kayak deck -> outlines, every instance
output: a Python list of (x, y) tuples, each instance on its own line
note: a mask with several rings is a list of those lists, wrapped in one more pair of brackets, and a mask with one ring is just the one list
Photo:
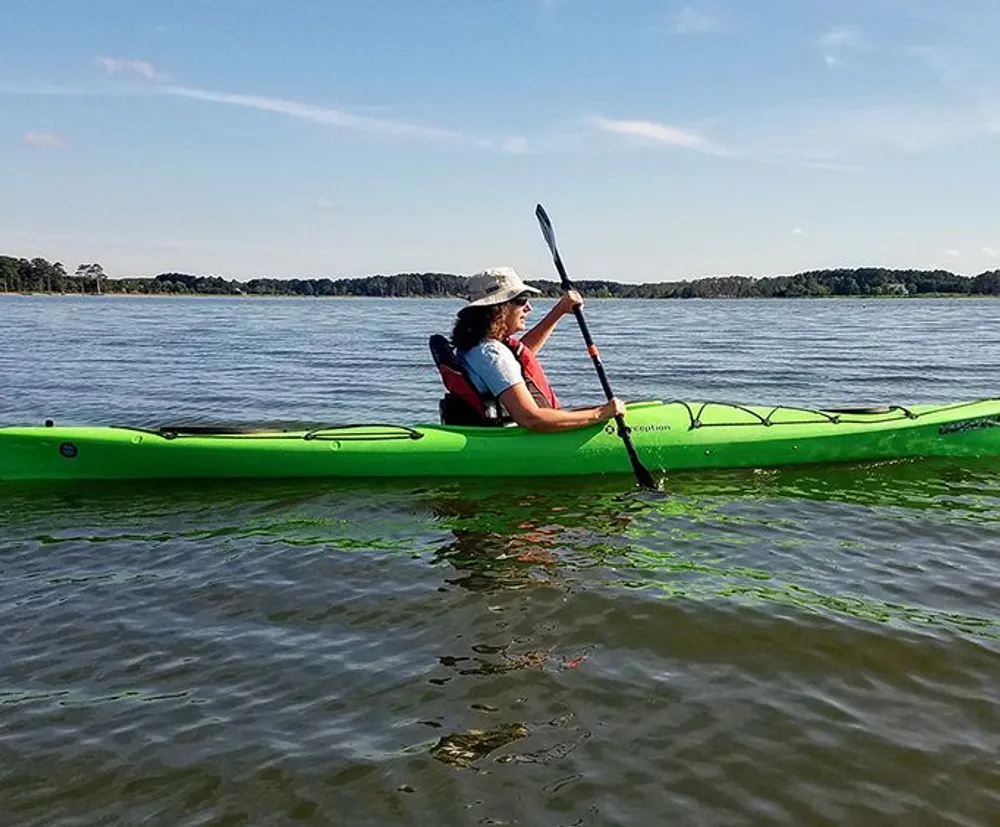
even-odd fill
[[(336, 425), (286, 431), (256, 427), (193, 426), (152, 429), (121, 427), (0, 427), (0, 480), (246, 478), (314, 477), (522, 477), (632, 473), (628, 458), (613, 422), (576, 430), (541, 435), (515, 427), (463, 427), (423, 424), (408, 426), (374, 424)], [(781, 406), (748, 406), (718, 402), (643, 402), (628, 404), (626, 418), (640, 460), (652, 471), (760, 467), (930, 457), (1000, 457), (1000, 398), (938, 405), (889, 406), (861, 409), (811, 409)]]

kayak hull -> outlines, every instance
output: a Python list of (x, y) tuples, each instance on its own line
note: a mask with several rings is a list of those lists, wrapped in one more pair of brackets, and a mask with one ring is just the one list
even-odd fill
[[(631, 466), (613, 423), (551, 434), (532, 433), (520, 428), (368, 425), (333, 426), (304, 431), (265, 431), (234, 433), (221, 429), (145, 429), (110, 427), (0, 427), (0, 480), (99, 480), (372, 477), (520, 477), (631, 474)], [(1000, 457), (1000, 398), (970, 402), (844, 411), (737, 405), (708, 402), (646, 402), (629, 404), (626, 417), (639, 458), (652, 471), (770, 467), (931, 457)]]

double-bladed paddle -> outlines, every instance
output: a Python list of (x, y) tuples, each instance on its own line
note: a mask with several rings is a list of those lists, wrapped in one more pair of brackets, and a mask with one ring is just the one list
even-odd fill
[[(559, 254), (551, 221), (542, 205), (538, 203), (535, 213), (545, 240), (550, 250), (556, 268), (559, 274), (564, 292), (574, 289)], [(615, 418), (618, 434), (623, 442), (637, 480), (641, 486), (648, 488), (657, 488), (652, 476), (643, 465), (638, 457), (623, 415), (619, 414)], [(614, 396), (597, 348), (592, 338), (581, 308), (577, 306), (573, 310), (606, 397), (610, 401)]]

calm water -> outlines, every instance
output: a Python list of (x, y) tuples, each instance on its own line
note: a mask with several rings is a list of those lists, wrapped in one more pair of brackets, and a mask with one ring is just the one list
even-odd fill
[[(671, 476), (663, 493), (640, 493), (625, 479), (523, 484), (304, 483), (0, 486), (0, 825), (662, 825), (997, 825), (1000, 812), (1000, 469), (997, 462), (925, 463)], [(0, 298), (0, 423), (330, 422), (409, 422), (434, 419), (438, 388), (426, 348), (427, 333), (446, 329), (457, 304), (445, 301)], [(807, 404), (944, 401), (1000, 394), (1000, 301), (589, 302), (588, 318), (617, 392), (625, 398), (693, 398)], [(546, 365), (569, 405), (600, 401), (599, 388), (570, 319), (546, 348)]]

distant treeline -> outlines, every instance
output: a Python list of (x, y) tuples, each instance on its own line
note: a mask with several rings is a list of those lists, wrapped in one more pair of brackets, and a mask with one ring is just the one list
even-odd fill
[[(28, 259), (0, 256), (0, 292), (279, 296), (352, 297), (462, 297), (465, 291), (466, 277), (439, 273), (380, 275), (347, 279), (314, 278), (229, 280), (220, 277), (167, 273), (148, 278), (106, 278), (101, 264), (80, 264), (71, 276), (60, 262), (51, 263), (41, 258)], [(787, 276), (766, 277), (730, 276), (705, 278), (687, 281), (628, 284), (602, 280), (579, 280), (575, 285), (589, 298), (761, 298), (859, 296), (1000, 295), (1000, 270), (986, 271), (972, 278), (941, 270), (895, 270), (880, 268), (814, 270)], [(559, 296), (560, 284), (547, 280), (528, 281), (548, 296)]]

